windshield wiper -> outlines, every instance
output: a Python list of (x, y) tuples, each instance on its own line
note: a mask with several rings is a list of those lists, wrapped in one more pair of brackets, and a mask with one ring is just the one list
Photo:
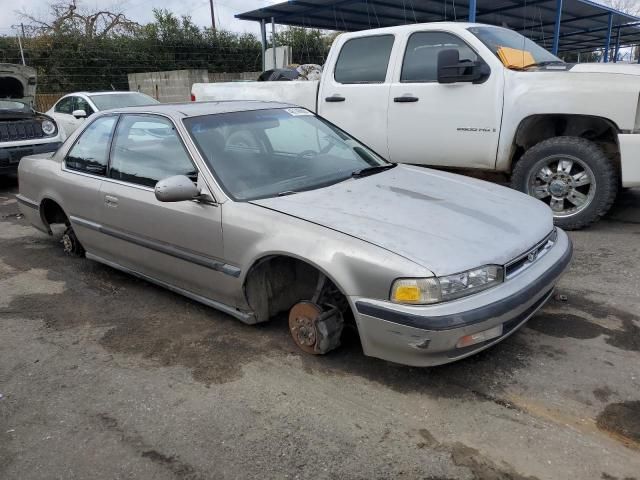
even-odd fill
[(291, 195), (297, 194), (299, 192), (290, 190), (288, 191), (279, 192), (277, 195), (279, 197)]
[(567, 63), (561, 60), (552, 60), (550, 61), (535, 62), (524, 66), (523, 65), (522, 69), (525, 70), (532, 67), (542, 67), (555, 64), (565, 64)]
[(361, 178), (387, 170), (391, 169), (397, 166), (397, 164), (387, 164), (383, 165), (379, 165), (365, 168), (358, 170), (352, 172), (351, 177), (356, 178)]

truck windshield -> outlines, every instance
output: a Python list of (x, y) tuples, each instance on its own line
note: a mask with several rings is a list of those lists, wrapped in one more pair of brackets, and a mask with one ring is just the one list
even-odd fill
[(470, 27), (469, 30), (497, 56), (507, 68), (518, 70), (522, 70), (537, 66), (542, 66), (552, 64), (564, 64), (564, 62), (534, 42), (522, 35), (514, 31), (505, 28), (486, 26), (479, 27)]
[(343, 132), (303, 108), (284, 108), (215, 114), (188, 118), (183, 121), (203, 157), (227, 194), (234, 200), (245, 201), (294, 194), (302, 191), (316, 189), (349, 179), (376, 173), (392, 166), (372, 151)]

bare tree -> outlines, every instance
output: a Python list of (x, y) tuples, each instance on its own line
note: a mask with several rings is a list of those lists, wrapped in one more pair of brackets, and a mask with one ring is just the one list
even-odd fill
[(116, 6), (114, 11), (107, 9), (96, 11), (91, 11), (79, 5), (77, 0), (69, 0), (65, 1), (54, 1), (49, 6), (49, 15), (45, 18), (39, 18), (24, 10), (17, 12), (27, 23), (28, 30), (33, 33), (44, 34), (77, 33), (90, 38), (104, 37), (114, 34), (121, 34), (130, 33), (139, 28), (139, 24), (127, 18), (123, 12), (118, 10)]
[(628, 14), (637, 16), (640, 15), (640, 2), (637, 0), (601, 0), (601, 2), (615, 9)]

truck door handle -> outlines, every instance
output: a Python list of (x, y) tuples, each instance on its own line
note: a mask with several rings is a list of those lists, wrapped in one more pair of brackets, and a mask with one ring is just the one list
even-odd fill
[(325, 101), (331, 103), (343, 102), (345, 101), (345, 97), (335, 95), (333, 96), (327, 97), (326, 96)]
[(402, 96), (396, 97), (394, 98), (394, 102), (399, 103), (411, 103), (418, 102), (420, 98), (408, 95), (404, 95)]
[(117, 207), (118, 203), (118, 198), (114, 196), (109, 195), (105, 195), (104, 199), (106, 206), (111, 207)]

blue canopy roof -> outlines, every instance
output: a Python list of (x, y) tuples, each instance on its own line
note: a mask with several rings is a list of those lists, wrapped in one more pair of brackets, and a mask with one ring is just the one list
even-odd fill
[[(451, 20), (466, 21), (469, 17), (469, 2), (465, 0), (292, 0), (237, 15), (238, 19), (270, 22), (272, 17), (277, 24), (342, 31), (351, 31), (406, 24)], [(611, 46), (615, 45), (618, 36), (620, 46), (640, 44), (640, 18), (610, 8), (587, 0), (563, 0), (559, 37), (559, 51), (591, 51), (606, 47), (610, 21), (612, 26)], [(516, 30), (550, 49), (553, 42), (559, 0), (477, 0), (476, 22), (503, 26)]]

